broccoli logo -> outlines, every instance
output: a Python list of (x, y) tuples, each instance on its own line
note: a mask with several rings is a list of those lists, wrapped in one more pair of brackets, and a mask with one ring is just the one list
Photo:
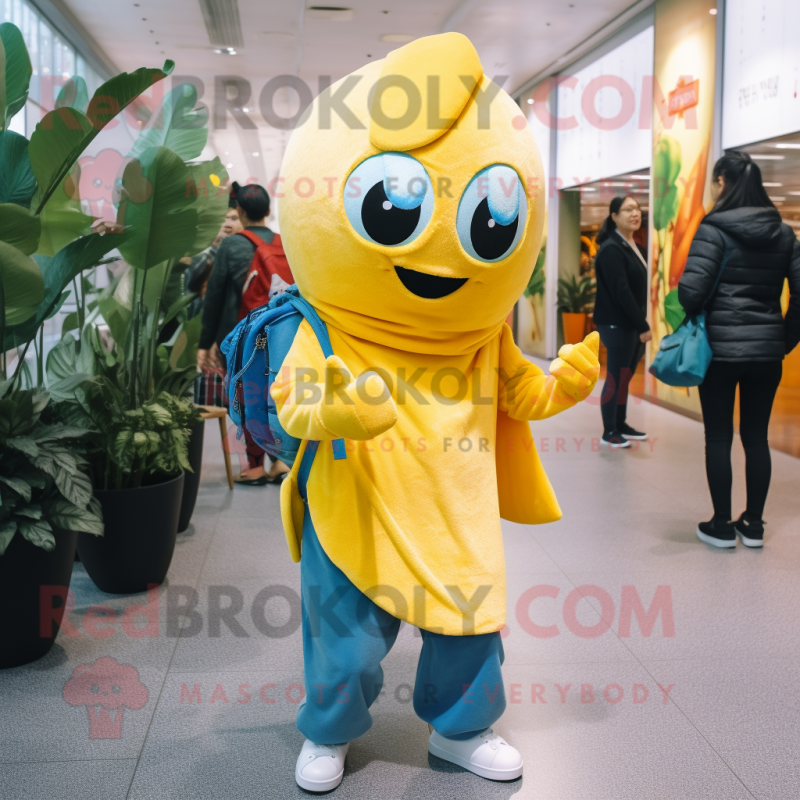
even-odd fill
[(120, 739), (122, 735), (122, 722), (125, 708), (133, 710), (141, 709), (148, 700), (148, 689), (140, 682), (138, 672), (133, 666), (121, 664), (111, 657), (102, 657), (92, 665), (83, 665), (76, 668), (72, 676), (63, 688), (63, 697), (71, 706), (87, 706), (91, 739)]

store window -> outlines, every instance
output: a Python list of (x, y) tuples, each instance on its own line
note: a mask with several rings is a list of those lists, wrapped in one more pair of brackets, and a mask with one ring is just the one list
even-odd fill
[[(797, 31), (800, 27), (800, 4), (795, 0), (762, 0), (757, 5), (745, 0), (726, 0), (722, 143), (726, 150), (734, 149), (748, 152), (760, 167), (766, 190), (785, 221), (800, 239), (800, 49), (797, 44)], [(770, 425), (770, 445), (800, 457), (800, 349), (796, 349), (784, 361), (783, 377), (777, 393)], [(783, 309), (785, 314), (788, 299), (788, 286), (784, 288)]]

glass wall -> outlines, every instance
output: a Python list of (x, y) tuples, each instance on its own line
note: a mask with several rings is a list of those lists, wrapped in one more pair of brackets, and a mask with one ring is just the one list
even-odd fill
[(11, 129), (30, 137), (37, 123), (47, 111), (52, 109), (59, 92), (65, 81), (76, 74), (86, 81), (90, 95), (100, 86), (104, 79), (48, 21), (26, 0), (0, 0), (0, 22), (11, 22), (21, 30), (31, 58), (33, 72), (30, 87), (30, 92), (25, 113), (15, 116)]

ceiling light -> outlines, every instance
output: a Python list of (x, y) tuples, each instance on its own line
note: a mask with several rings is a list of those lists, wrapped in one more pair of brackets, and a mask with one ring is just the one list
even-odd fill
[(751, 158), (755, 160), (784, 160), (786, 156), (782, 155), (772, 155), (752, 154)]
[(257, 152), (253, 152), (252, 154), (254, 157), (258, 157), (259, 156), (259, 152), (255, 151)]
[(800, 143), (778, 143), (772, 146), (778, 149), (800, 149)]
[(711, 15), (716, 15), (717, 13), (717, 9), (715, 8), (713, 8), (708, 10)]
[(226, 166), (226, 168), (231, 169), (233, 168), (233, 163), (228, 163)]
[(532, 105), (534, 102), (533, 98), (528, 98), (527, 103), (530, 105)]
[(784, 185), (783, 184), (779, 182), (763, 182), (762, 186), (772, 188), (781, 187)]
[(248, 113), (250, 112), (250, 109), (247, 107), (243, 107), (242, 110), (243, 112)]
[(231, 55), (229, 56), (237, 55), (236, 49), (232, 47), (223, 47), (219, 48), (214, 48), (213, 52), (217, 54), (226, 55)]
[(353, 17), (353, 8), (326, 6), (309, 6), (306, 10), (306, 15), (309, 19), (336, 22), (352, 21)]
[(787, 194), (794, 196), (800, 196), (800, 191), (791, 191)]
[(380, 36), (380, 41), (388, 43), (407, 43), (413, 41), (416, 37), (410, 34), (396, 33), (388, 33)]
[(596, 192), (597, 190), (596, 188), (588, 187), (581, 187), (580, 191), (585, 192)]
[(629, 180), (650, 180), (650, 176), (649, 174), (647, 175), (632, 175), (628, 176)]
[(775, 202), (776, 201), (778, 202), (785, 201), (785, 196), (769, 196), (769, 199)]

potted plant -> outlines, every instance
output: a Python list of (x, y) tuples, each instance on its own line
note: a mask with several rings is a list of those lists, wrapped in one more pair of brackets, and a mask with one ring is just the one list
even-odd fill
[(590, 277), (585, 277), (580, 280), (574, 275), (568, 280), (561, 277), (558, 282), (558, 309), (561, 310), (565, 344), (576, 344), (584, 339), (587, 317), (587, 307), (593, 301), (595, 290)]
[[(103, 530), (99, 504), (93, 498), (81, 445), (86, 432), (61, 421), (44, 387), (43, 323), (58, 311), (70, 292), (66, 288), (86, 270), (98, 264), (120, 242), (90, 232), (91, 217), (82, 214), (75, 193), (77, 159), (102, 128), (121, 110), (167, 71), (143, 70), (117, 76), (102, 86), (90, 103), (82, 81), (76, 78), (59, 96), (55, 109), (43, 118), (30, 140), (8, 129), (10, 120), (25, 107), (32, 68), (20, 29), (6, 22), (0, 26), (0, 72), (5, 78), (0, 96), (0, 284), (0, 602), (6, 610), (2, 627), (3, 647), (0, 651), (0, 667), (18, 665), (42, 656), (51, 647), (61, 621), (73, 563), (76, 532), (97, 537)], [(31, 373), (25, 357), (32, 343), (37, 354), (35, 378)], [(8, 355), (16, 349), (20, 356), (13, 377), (8, 379)]]
[(87, 465), (74, 444), (86, 431), (54, 421), (48, 395), (33, 389), (14, 390), (11, 379), (0, 382), (0, 603), (4, 609), (0, 655), (0, 669), (23, 664), (44, 656), (51, 648), (63, 617), (78, 532), (94, 538), (103, 533), (102, 516), (85, 469)]
[[(227, 208), (226, 174), (219, 160), (194, 163), (207, 142), (206, 110), (194, 111), (197, 99), (195, 88), (184, 84), (170, 91), (135, 144), (121, 177), (121, 197), (114, 229), (120, 233), (119, 250), (128, 266), (98, 299), (78, 336), (67, 334), (51, 352), (47, 364), (48, 385), (59, 401), (65, 419), (88, 430), (89, 458), (97, 497), (103, 508), (107, 528), (102, 543), (79, 535), (78, 551), (89, 575), (102, 590), (121, 594), (141, 591), (164, 580), (173, 554), (183, 493), (184, 473), (192, 469), (187, 457), (191, 428), (200, 418), (187, 393), (195, 375), (191, 347), (199, 334), (185, 318), (168, 343), (162, 343), (165, 333), (193, 298), (174, 290), (181, 257), (203, 251), (215, 238)], [(97, 325), (102, 320), (107, 325), (113, 340), (109, 350), (100, 340)]]

